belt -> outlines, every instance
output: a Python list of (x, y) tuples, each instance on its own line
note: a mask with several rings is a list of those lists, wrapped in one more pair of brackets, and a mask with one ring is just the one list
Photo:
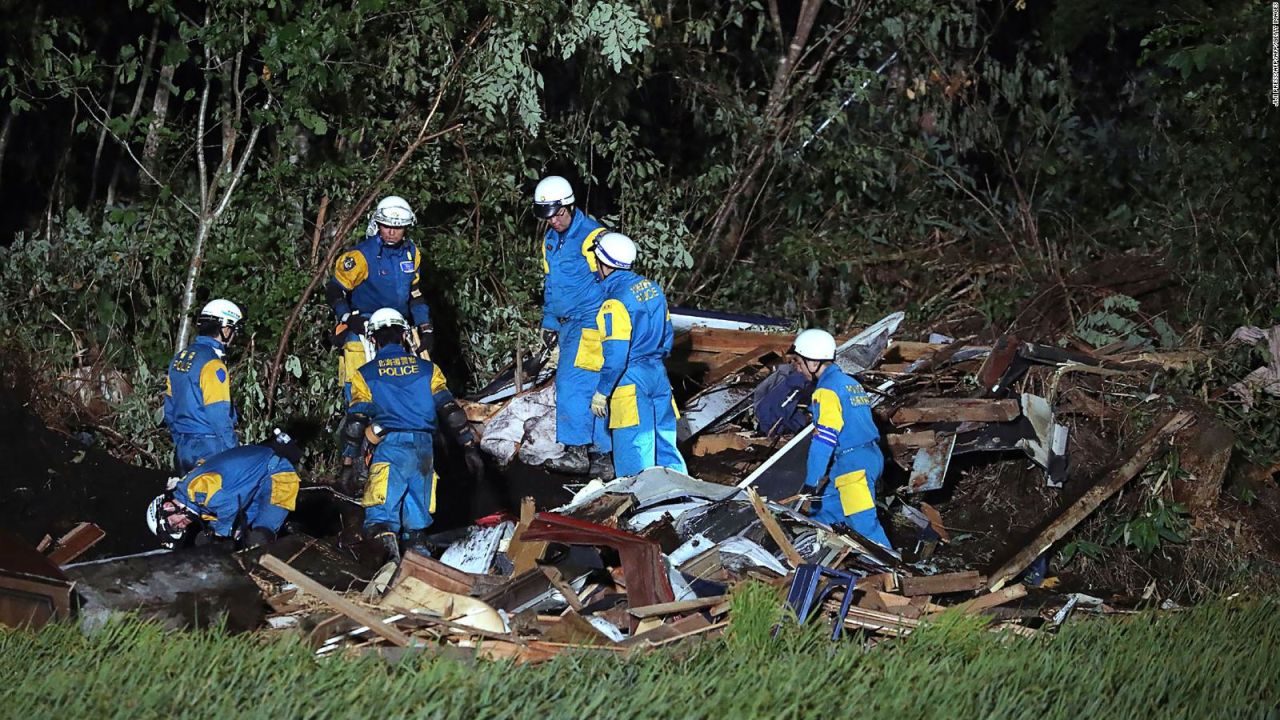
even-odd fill
[(840, 449), (835, 452), (835, 456), (839, 457), (852, 452), (873, 446), (878, 446), (879, 441), (878, 438), (861, 444)]

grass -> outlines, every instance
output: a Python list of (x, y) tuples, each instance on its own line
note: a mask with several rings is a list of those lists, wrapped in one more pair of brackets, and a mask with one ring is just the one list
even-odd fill
[(987, 632), (971, 619), (947, 616), (910, 637), (867, 651), (858, 642), (829, 643), (817, 629), (791, 629), (776, 640), (768, 637), (777, 602), (768, 588), (748, 585), (735, 600), (734, 624), (724, 637), (695, 646), (625, 659), (567, 653), (544, 665), (516, 667), (504, 662), (465, 662), (418, 655), (394, 666), (374, 657), (316, 659), (302, 643), (208, 632), (171, 634), (139, 622), (120, 622), (87, 639), (70, 626), (52, 626), (39, 633), (0, 630), (0, 716), (31, 717), (373, 717), (559, 718), (563, 717), (780, 718), (838, 717), (913, 718), (1015, 717), (1019, 718), (1188, 717), (1276, 717), (1280, 693), (1280, 602), (1271, 598), (1219, 601), (1177, 614), (1144, 614), (1105, 621), (1075, 616), (1054, 639), (1037, 640)]

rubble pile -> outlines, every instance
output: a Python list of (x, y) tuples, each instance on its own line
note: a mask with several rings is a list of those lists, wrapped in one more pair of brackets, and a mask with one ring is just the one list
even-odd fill
[[(696, 328), (683, 335), (673, 362), (697, 383), (685, 402), (680, 431), (695, 478), (660, 467), (606, 483), (595, 480), (579, 488), (569, 504), (541, 511), (526, 497), (518, 515), (500, 515), (438, 540), (433, 556), (409, 552), (400, 563), (370, 569), (300, 534), (234, 557), (271, 609), (263, 621), (273, 629), (304, 633), (319, 655), (391, 648), (425, 648), (444, 653), (540, 662), (570, 648), (611, 653), (640, 651), (718, 635), (731, 620), (733, 587), (750, 579), (779, 588), (779, 619), (829, 623), (832, 639), (850, 634), (869, 639), (903, 636), (945, 609), (991, 618), (992, 627), (1032, 635), (1057, 627), (1075, 610), (1115, 611), (1104, 599), (1079, 592), (1056, 593), (1044, 587), (1047, 553), (1172, 446), (1180, 448), (1182, 468), (1173, 492), (1207, 513), (1215, 504), (1231, 452), (1231, 434), (1199, 409), (1150, 393), (1152, 375), (1197, 360), (1195, 353), (1052, 346), (1005, 336), (990, 346), (936, 336), (925, 342), (894, 340), (903, 316), (897, 312), (852, 337), (842, 338), (836, 360), (871, 392), (889, 461), (879, 492), (896, 550), (885, 549), (845, 528), (825, 526), (804, 515), (803, 474), (811, 427), (790, 435), (757, 425), (762, 384), (779, 370), (789, 336), (740, 328)], [(497, 460), (538, 464), (555, 459), (543, 367), (531, 367), (509, 389), (467, 406)], [(1003, 532), (987, 532), (982, 542), (956, 543), (957, 528), (947, 522), (960, 478), (993, 478), (1007, 467), (1044, 502), (1007, 519)], [(72, 565), (57, 586), (64, 593), (68, 576), (93, 588), (123, 580), (92, 576)], [(967, 543), (981, 552), (956, 552)], [(206, 607), (206, 622), (219, 613)]]

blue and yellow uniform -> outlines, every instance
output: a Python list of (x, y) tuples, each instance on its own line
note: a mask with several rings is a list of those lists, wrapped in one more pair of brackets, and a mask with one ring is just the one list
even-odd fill
[(816, 519), (829, 525), (844, 524), (868, 539), (890, 549), (891, 545), (877, 517), (874, 500), (877, 482), (883, 471), (884, 459), (878, 445), (879, 434), (872, 417), (870, 398), (860, 384), (833, 363), (822, 371), (812, 396), (814, 427), (808, 458), (805, 485), (808, 490), (816, 489), (823, 476), (829, 475), (831, 479), (811, 514)]
[[(421, 254), (414, 244), (406, 238), (395, 246), (388, 245), (377, 235), (371, 235), (340, 256), (335, 263), (334, 274), (327, 283), (326, 294), (338, 320), (354, 310), (367, 317), (380, 308), (394, 308), (415, 325), (430, 323), (429, 307), (417, 290), (422, 287), (422, 269)], [(356, 333), (348, 331), (343, 339), (343, 353), (340, 363), (339, 375), (349, 396), (351, 379), (357, 369), (368, 360), (362, 343)]]
[(276, 533), (295, 506), (300, 480), (293, 465), (268, 447), (260, 445), (245, 445), (216, 454), (185, 475), (173, 491), (174, 500), (202, 518), (213, 533), (224, 538), (232, 537), (236, 529), (237, 518), (243, 516), (244, 530), (259, 528)]
[(676, 446), (676, 412), (671, 387), (663, 362), (671, 351), (674, 334), (665, 296), (657, 284), (628, 270), (615, 270), (600, 283), (606, 297), (597, 314), (597, 330), (603, 339), (602, 364), (596, 391), (609, 397), (608, 426), (613, 435), (613, 456), (616, 475), (620, 477), (634, 475), (648, 467), (661, 466), (687, 473), (687, 467)]
[(604, 299), (603, 291), (596, 279), (597, 260), (591, 246), (605, 230), (596, 220), (575, 209), (573, 220), (563, 234), (548, 228), (543, 242), (544, 296), (542, 328), (558, 332), (560, 359), (556, 374), (556, 409), (557, 441), (565, 445), (594, 445), (597, 452), (609, 452), (611, 444), (608, 431), (603, 421), (590, 413), (590, 404), (600, 369), (600, 336), (596, 328), (596, 315)]
[(437, 410), (454, 400), (438, 366), (406, 351), (400, 344), (391, 343), (380, 349), (374, 359), (356, 371), (352, 378), (352, 397), (349, 412), (367, 415), (387, 433), (374, 449), (368, 481), (362, 503), (366, 507), (364, 526), (383, 525), (395, 533), (423, 530), (431, 524), (436, 502), (436, 476), (433, 470), (433, 437), (438, 424)]
[(230, 397), (230, 380), (223, 358), (225, 351), (223, 344), (213, 337), (199, 336), (192, 344), (173, 358), (167, 372), (164, 402), (164, 421), (169, 428), (175, 445), (178, 472), (186, 473), (201, 461), (239, 444), (235, 429), (237, 415)]

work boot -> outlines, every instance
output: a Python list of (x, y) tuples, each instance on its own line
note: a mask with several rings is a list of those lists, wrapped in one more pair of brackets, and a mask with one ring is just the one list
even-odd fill
[(589, 464), (589, 468), (588, 473), (591, 478), (595, 478), (605, 482), (611, 481), (616, 478), (611, 453), (588, 452)]
[(255, 527), (248, 530), (240, 540), (240, 549), (254, 547), (272, 542), (276, 539), (276, 534), (268, 529)]
[(364, 479), (355, 464), (344, 464), (337, 478), (336, 488), (339, 493), (358, 500), (362, 497), (364, 489)]
[(418, 554), (428, 558), (433, 557), (435, 548), (431, 543), (426, 540), (426, 530), (415, 530), (405, 533), (404, 546), (404, 552), (406, 553), (411, 550)]
[(549, 470), (568, 474), (583, 475), (587, 474), (590, 466), (588, 456), (588, 445), (568, 445), (561, 456), (547, 460), (544, 466)]
[(387, 525), (377, 524), (365, 528), (365, 540), (367, 551), (374, 556), (378, 564), (389, 562), (399, 563), (401, 558), (396, 534)]

